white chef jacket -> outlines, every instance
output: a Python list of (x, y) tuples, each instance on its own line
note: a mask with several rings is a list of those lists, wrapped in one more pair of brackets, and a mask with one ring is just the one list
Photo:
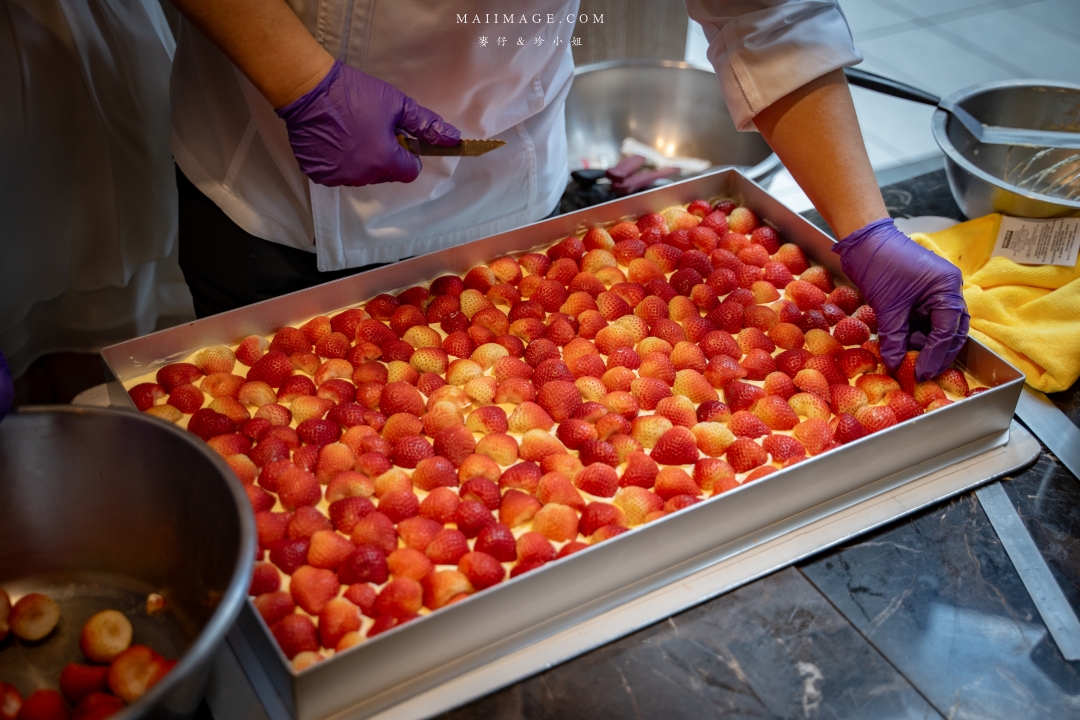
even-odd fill
[(60, 351), (97, 351), (101, 346), (154, 330), (159, 315), (191, 314), (191, 302), (173, 253), (177, 230), (176, 189), (168, 138), (169, 121), (168, 86), (174, 41), (158, 0), (3, 0), (0, 4), (0, 249), (0, 346), (17, 377), (40, 355)]
[[(477, 159), (424, 157), (421, 176), (412, 183), (330, 188), (313, 183), (302, 174), (289, 146), (285, 125), (251, 83), (199, 31), (186, 22), (181, 25), (172, 79), (172, 149), (180, 169), (240, 227), (257, 237), (316, 253), (318, 269), (327, 271), (389, 261), (446, 248), (538, 220), (553, 210), (566, 185), (568, 169), (563, 105), (573, 76), (572, 46), (578, 0), (537, 0), (513, 4), (491, 0), (433, 3), (429, 0), (371, 0), (365, 4), (338, 0), (288, 0), (293, 9), (316, 38), (335, 58), (392, 84), (459, 128), (463, 137), (503, 139), (507, 146)], [(777, 99), (828, 71), (861, 61), (836, 0), (686, 0), (691, 15), (704, 25), (721, 85), (738, 126), (751, 129), (753, 116)]]

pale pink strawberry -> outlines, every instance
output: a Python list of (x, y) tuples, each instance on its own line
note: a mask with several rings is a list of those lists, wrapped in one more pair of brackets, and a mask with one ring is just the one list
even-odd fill
[(870, 404), (876, 404), (886, 397), (889, 392), (901, 389), (900, 384), (894, 379), (886, 375), (872, 374), (865, 374), (856, 379), (856, 386), (865, 393)]
[(828, 419), (831, 415), (831, 410), (829, 404), (818, 394), (811, 392), (801, 392), (794, 395), (788, 399), (788, 403), (797, 414), (802, 417), (820, 419)]
[(545, 456), (553, 454), (562, 454), (566, 453), (565, 447), (547, 431), (540, 429), (530, 429), (523, 434), (520, 444), (519, 454), (522, 459), (535, 462), (542, 460)]
[(760, 221), (753, 211), (748, 208), (740, 206), (733, 209), (727, 216), (727, 221), (730, 231), (742, 234), (749, 234), (760, 225)]
[(572, 540), (577, 536), (579, 519), (573, 508), (555, 503), (546, 505), (537, 512), (532, 521), (534, 531), (539, 532), (553, 542), (563, 542)]
[(814, 355), (835, 355), (844, 349), (840, 342), (826, 331), (818, 328), (809, 329), (805, 334), (805, 346), (808, 351)]
[(754, 404), (752, 412), (757, 417), (769, 428), (773, 430), (791, 430), (798, 422), (798, 416), (785, 399), (777, 395), (768, 395)]
[(517, 461), (519, 454), (519, 447), (516, 439), (506, 433), (492, 433), (483, 436), (476, 444), (475, 452), (490, 459), (499, 465), (504, 466), (511, 466)]
[(694, 425), (691, 429), (696, 441), (698, 449), (704, 454), (711, 457), (718, 457), (722, 455), (730, 444), (735, 440), (735, 436), (729, 428), (718, 422), (702, 422)]

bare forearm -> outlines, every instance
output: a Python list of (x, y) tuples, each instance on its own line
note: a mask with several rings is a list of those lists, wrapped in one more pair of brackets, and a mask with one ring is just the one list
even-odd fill
[(245, 74), (275, 108), (280, 108), (294, 101), (316, 86), (333, 65), (334, 59), (314, 38), (283, 0), (172, 0), (178, 10), (228, 56), (233, 63)]
[(817, 79), (782, 98), (755, 116), (755, 125), (838, 237), (842, 238), (874, 221), (888, 216), (865, 149), (848, 86), (840, 69)]

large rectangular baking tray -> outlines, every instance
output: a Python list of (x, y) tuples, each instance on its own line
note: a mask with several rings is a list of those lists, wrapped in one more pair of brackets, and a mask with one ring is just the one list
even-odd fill
[[(709, 565), (717, 548), (742, 541), (748, 547), (795, 516), (819, 519), (862, 499), (863, 489), (887, 476), (893, 480), (875, 487), (891, 488), (1007, 442), (1008, 429), (1023, 383), (1023, 374), (979, 343), (969, 339), (959, 361), (991, 390), (834, 450), (550, 564), (391, 631), (300, 673), (294, 673), (251, 604), (246, 605), (237, 625), (255, 651), (287, 708), (299, 720), (321, 720), (337, 715), (356, 717), (370, 714), (465, 671)], [(832, 240), (737, 171), (729, 170), (671, 185), (303, 291), (106, 348), (102, 354), (113, 376), (121, 382), (210, 344), (234, 342), (248, 334), (269, 332), (447, 272), (459, 273), (498, 256), (545, 245), (582, 227), (655, 211), (700, 197), (734, 196), (774, 224), (786, 240), (799, 244), (813, 260), (841, 275), (837, 257), (831, 250)], [(116, 382), (113, 402), (126, 402), (126, 395)]]

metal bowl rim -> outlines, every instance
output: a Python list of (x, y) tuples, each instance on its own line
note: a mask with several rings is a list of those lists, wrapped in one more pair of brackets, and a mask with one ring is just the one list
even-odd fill
[(253, 512), (248, 498), (239, 481), (232, 481), (233, 472), (220, 456), (192, 434), (167, 421), (132, 410), (81, 406), (49, 405), (19, 406), (12, 414), (25, 415), (42, 415), (52, 413), (69, 415), (108, 416), (121, 414), (138, 422), (144, 422), (173, 435), (205, 457), (219, 470), (235, 503), (238, 514), (240, 540), (236, 567), (218, 606), (193, 643), (170, 673), (145, 694), (114, 717), (121, 719), (142, 715), (160, 701), (191, 672), (201, 665), (209, 663), (219, 643), (224, 641), (228, 630), (235, 621), (245, 600), (254, 563), (257, 536)]
[[(1025, 190), (989, 174), (967, 159), (950, 141), (947, 133), (948, 113), (940, 108), (935, 108), (931, 120), (931, 127), (936, 142), (948, 158), (967, 173), (1002, 190), (1036, 201), (1071, 209), (1080, 210), (1080, 201), (1067, 200)], [(1009, 88), (1041, 86), (1075, 91), (1080, 93), (1080, 84), (1063, 81), (1035, 80), (1006, 80), (987, 82), (965, 88), (943, 98), (955, 103), (960, 103), (989, 91)]]
[[(574, 76), (583, 75), (605, 70), (632, 67), (674, 69), (696, 71), (717, 78), (714, 71), (682, 61), (670, 60), (646, 59), (622, 59), (597, 62), (575, 67)], [(753, 166), (743, 166), (729, 165), (713, 167), (705, 172), (709, 173), (728, 168), (738, 168), (746, 175), (753, 179), (762, 179), (767, 177), (781, 166), (781, 161), (775, 152), (771, 152), (764, 160)]]

